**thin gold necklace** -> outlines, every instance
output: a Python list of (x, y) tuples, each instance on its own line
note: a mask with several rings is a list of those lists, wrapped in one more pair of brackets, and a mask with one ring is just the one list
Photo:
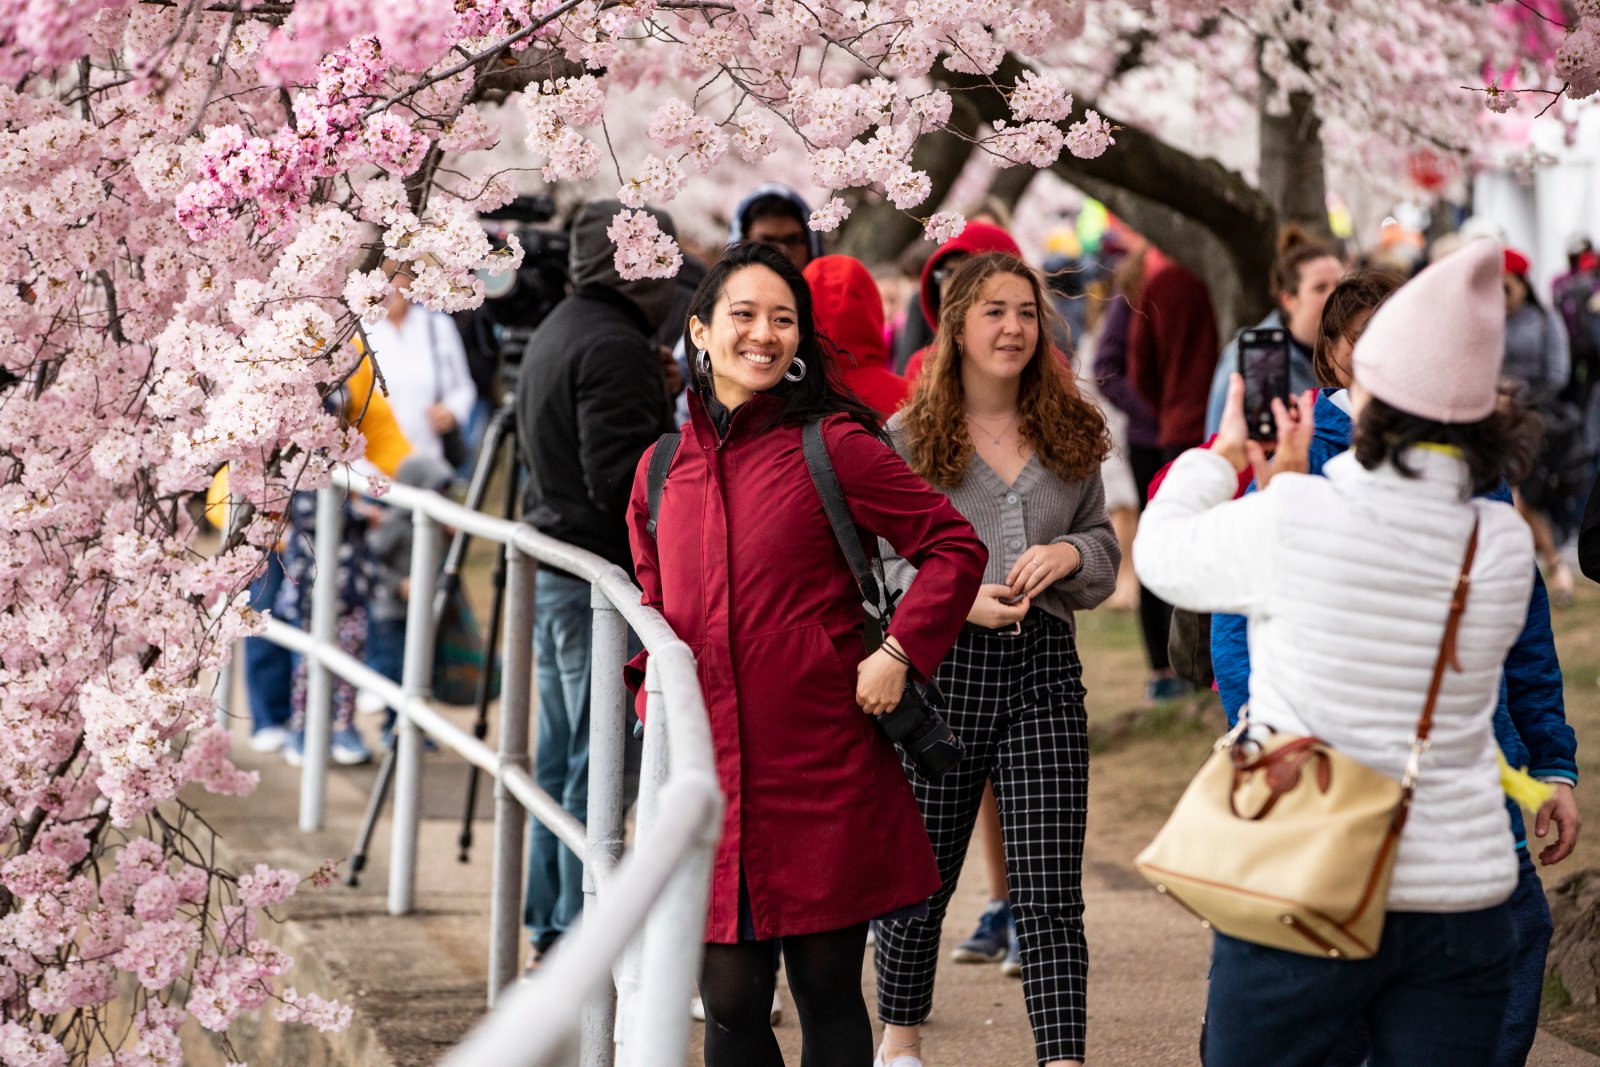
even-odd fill
[(990, 431), (978, 418), (970, 412), (964, 413), (967, 420), (976, 425), (993, 444), (998, 445), (1002, 443), (1002, 439), (1005, 433), (1016, 419), (1018, 413), (1014, 410), (1004, 422), (998, 435)]

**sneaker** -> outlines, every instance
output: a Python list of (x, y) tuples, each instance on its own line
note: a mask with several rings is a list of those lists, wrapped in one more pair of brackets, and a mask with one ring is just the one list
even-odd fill
[(357, 695), (355, 703), (355, 709), (359, 715), (374, 715), (382, 713), (387, 709), (387, 705), (381, 696), (369, 690), (360, 690)]
[(1001, 964), (1001, 971), (1005, 976), (1020, 978), (1022, 974), (1022, 967), (1020, 953), (1020, 945), (1014, 921), (1011, 926), (1008, 951), (1005, 958)]
[(250, 750), (260, 753), (273, 753), (281, 751), (285, 746), (291, 735), (287, 728), (280, 726), (266, 726), (253, 732), (249, 742)]
[(331, 756), (334, 762), (342, 766), (351, 766), (363, 764), (371, 761), (372, 753), (363, 740), (359, 732), (353, 726), (333, 731), (331, 739)]
[(304, 761), (304, 731), (296, 731), (290, 733), (282, 747), (282, 753), (286, 763), (291, 767), (297, 768), (302, 766)]
[(1013, 923), (1008, 901), (994, 901), (981, 916), (972, 935), (953, 950), (952, 958), (955, 962), (974, 963), (991, 963), (1001, 961), (1008, 953)]
[(883, 1050), (880, 1045), (874, 1060), (874, 1067), (923, 1067), (923, 1062), (920, 1057), (913, 1055), (900, 1055), (890, 1060), (885, 1060)]

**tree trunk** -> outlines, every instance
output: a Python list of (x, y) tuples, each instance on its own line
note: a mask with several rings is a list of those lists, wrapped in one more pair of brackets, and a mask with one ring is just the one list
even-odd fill
[[(1320, 135), (1320, 123), (1311, 94), (1301, 92), (1289, 93), (1287, 113), (1271, 114), (1266, 103), (1275, 92), (1266, 72), (1262, 71), (1261, 101), (1259, 107), (1260, 192), (1275, 212), (1280, 224), (1297, 223), (1319, 237), (1331, 238), (1327, 210), (1324, 159)], [(1291, 47), (1291, 59), (1303, 69), (1306, 65), (1303, 43)]]
[[(1270, 267), (1275, 253), (1276, 211), (1262, 192), (1214, 160), (1194, 157), (1138, 128), (1117, 123), (1113, 116), (1104, 116), (1117, 127), (1115, 146), (1096, 159), (1086, 160), (1065, 154), (1051, 168), (1062, 178), (1106, 202), (1152, 242), (1204, 278), (1211, 287), (1221, 332), (1226, 336), (1240, 324), (1255, 321), (1268, 311)], [(1008, 118), (1008, 105), (996, 86), (1009, 87), (1026, 67), (1010, 54), (990, 79), (947, 74), (949, 85), (974, 103), (983, 121)], [(1101, 110), (1093, 100), (1078, 100), (1074, 120), (1088, 109)]]
[(1010, 167), (999, 171), (991, 182), (987, 196), (1001, 205), (1009, 212), (1013, 212), (1030, 185), (1039, 172), (1037, 168), (1024, 165)]
[[(856, 257), (871, 266), (891, 262), (909, 245), (921, 237), (922, 225), (919, 219), (879, 198), (870, 198), (858, 203), (843, 226), (835, 246), (838, 252)], [(968, 101), (958, 96), (953, 102), (950, 124), (961, 134), (940, 130), (920, 138), (913, 151), (912, 166), (928, 173), (932, 188), (925, 205), (939, 205), (943, 202), (975, 150), (971, 138), (975, 136), (980, 122), (977, 109)], [(926, 206), (930, 214), (936, 207)]]

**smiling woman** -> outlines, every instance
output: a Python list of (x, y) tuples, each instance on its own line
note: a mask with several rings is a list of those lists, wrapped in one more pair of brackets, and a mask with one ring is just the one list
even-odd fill
[(691, 317), (687, 334), (695, 350), (704, 354), (703, 366), (708, 366), (717, 400), (731, 411), (758, 393), (775, 387), (781, 380), (802, 381), (807, 365), (796, 357), (801, 337), (794, 295), (782, 277), (769, 267), (755, 264), (730, 276), (707, 323), (696, 316)]
[[(859, 987), (868, 920), (920, 909), (940, 883), (926, 833), (894, 748), (871, 718), (898, 706), (910, 671), (928, 677), (947, 652), (977, 591), (985, 550), (959, 512), (914, 474), (878, 435), (876, 413), (838, 387), (830, 357), (818, 343), (809, 286), (791, 260), (767, 244), (732, 245), (695, 292), (685, 338), (691, 357), (690, 419), (650, 506), (652, 449), (638, 467), (628, 521), (640, 588), (694, 652), (709, 716), (727, 812), (713, 871), (701, 991), (707, 1019), (706, 1062), (713, 1067), (783, 1067), (769, 1018), (778, 940), (801, 1017), (807, 1063), (868, 1067), (873, 1031)], [(802, 452), (802, 428), (817, 421), (853, 519), (866, 534), (883, 538), (922, 569), (894, 613), (884, 647), (865, 656), (860, 592), (834, 537)]]
[[(880, 1018), (886, 1023), (881, 1062), (892, 1067), (921, 1067), (920, 1027), (929, 1014), (942, 920), (968, 845), (985, 782), (992, 781), (998, 806), (1026, 1003), (1041, 1065), (1081, 1065), (1085, 1043), (1087, 954), (1082, 921), (1081, 868), (1087, 798), (1086, 713), (1073, 623), (1074, 611), (1097, 606), (1113, 589), (1121, 554), (1107, 516), (1099, 468), (1109, 446), (1104, 417), (1081, 396), (1042, 319), (1052, 313), (1039, 276), (1015, 256), (996, 252), (963, 260), (946, 285), (934, 347), (912, 401), (888, 423), (894, 446), (973, 523), (990, 552), (985, 582), (969, 604), (968, 623), (934, 678), (948, 703), (948, 721), (967, 747), (961, 764), (937, 782), (914, 781), (943, 882), (926, 915), (879, 924), (876, 956)], [(899, 586), (913, 570), (902, 561), (890, 562), (891, 580)]]

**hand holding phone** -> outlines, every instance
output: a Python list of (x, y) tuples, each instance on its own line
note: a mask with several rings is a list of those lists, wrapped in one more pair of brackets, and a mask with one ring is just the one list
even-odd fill
[(1287, 406), (1290, 398), (1290, 344), (1287, 331), (1280, 327), (1243, 330), (1238, 347), (1238, 369), (1245, 384), (1244, 411), (1249, 439), (1262, 442), (1277, 442), (1278, 429), (1272, 403), (1275, 399)]

